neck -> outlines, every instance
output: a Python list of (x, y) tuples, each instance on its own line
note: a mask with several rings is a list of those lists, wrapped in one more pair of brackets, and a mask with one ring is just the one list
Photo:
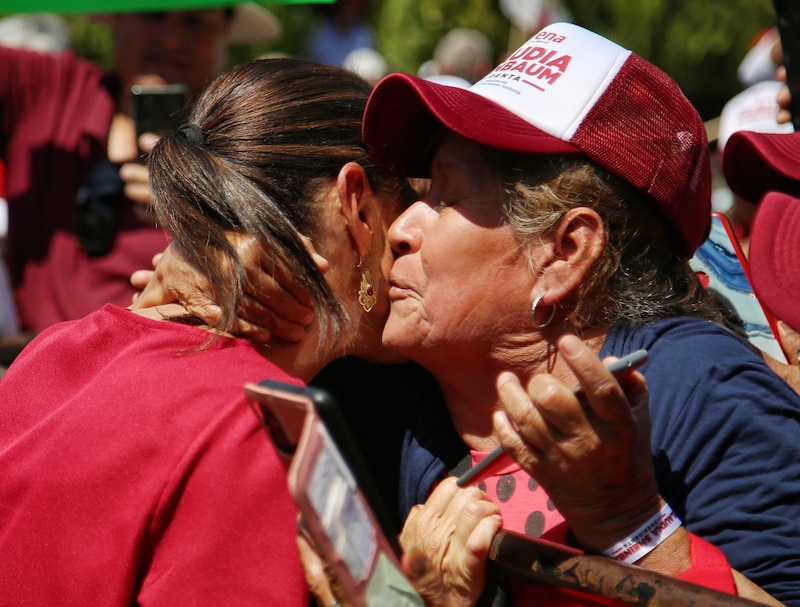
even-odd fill
[(288, 342), (274, 338), (263, 344), (251, 342), (256, 350), (265, 358), (272, 362), (289, 374), (308, 383), (325, 366), (339, 355), (338, 349), (333, 349), (328, 345), (319, 346), (319, 327), (316, 322), (305, 328), (306, 334), (300, 343)]
[(266, 359), (278, 366), (290, 375), (307, 383), (320, 372), (323, 367), (333, 360), (334, 356), (324, 351), (318, 356), (316, 342), (312, 343), (305, 340), (300, 344), (284, 342), (279, 343), (275, 339), (266, 344), (258, 344), (251, 342), (256, 350)]
[[(524, 388), (535, 374), (549, 373), (571, 388), (577, 381), (570, 368), (556, 350), (554, 344), (562, 330), (556, 328), (546, 335), (527, 335), (524, 339), (518, 338), (495, 348), (488, 354), (481, 353), (472, 358), (462, 356), (456, 362), (449, 356), (445, 364), (424, 364), (439, 382), (456, 430), (463, 441), (473, 450), (488, 451), (501, 444), (493, 432), (492, 412), (503, 408), (496, 389), (497, 376), (502, 371), (509, 371), (516, 374)], [(602, 328), (585, 337), (585, 341), (598, 355), (608, 330)]]

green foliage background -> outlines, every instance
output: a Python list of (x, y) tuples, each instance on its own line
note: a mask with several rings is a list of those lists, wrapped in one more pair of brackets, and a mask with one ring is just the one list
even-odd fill
[[(742, 88), (736, 77), (736, 68), (754, 37), (760, 30), (775, 23), (772, 0), (564, 0), (575, 22), (604, 35), (635, 52), (659, 66), (677, 81), (705, 119), (716, 116), (724, 103)], [(372, 0), (369, 19), (377, 34), (380, 51), (386, 58), (392, 70), (413, 72), (430, 57), (439, 38), (452, 27), (473, 27), (489, 35), (498, 58), (524, 42), (524, 34), (514, 29), (499, 9), (499, 0)], [(294, 5), (284, 6), (272, 4), (268, 7), (283, 22), (284, 34), (280, 40), (267, 45), (232, 49), (231, 62), (239, 62), (271, 51), (301, 56), (306, 36), (322, 17), (323, 5)], [(111, 40), (106, 29), (80, 16), (67, 15), (76, 51), (106, 66), (110, 64)]]
[[(716, 116), (724, 103), (743, 88), (736, 78), (736, 69), (754, 37), (762, 30), (775, 22), (772, 0), (565, 0), (564, 4), (572, 14), (574, 22), (602, 34), (654, 63), (673, 77), (706, 119)], [(437, 39), (452, 27), (472, 27), (485, 32), (491, 39), (498, 56), (513, 50), (525, 40), (523, 33), (513, 30), (498, 8), (499, 0), (383, 0), (375, 21), (381, 43), (381, 50), (396, 70), (412, 71), (431, 55)]]

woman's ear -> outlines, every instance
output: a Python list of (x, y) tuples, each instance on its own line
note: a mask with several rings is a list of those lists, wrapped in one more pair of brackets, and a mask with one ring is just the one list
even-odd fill
[(343, 166), (338, 175), (337, 182), (338, 197), (347, 226), (360, 257), (364, 258), (369, 254), (374, 222), (377, 220), (374, 204), (374, 197), (365, 171), (360, 165), (354, 162), (350, 162)]
[(541, 304), (546, 305), (553, 305), (569, 296), (583, 280), (595, 262), (603, 253), (606, 241), (605, 227), (599, 215), (592, 209), (585, 207), (572, 209), (563, 215), (549, 240), (549, 258), (539, 265), (540, 275), (534, 288), (536, 292), (532, 294), (533, 300), (542, 295)]

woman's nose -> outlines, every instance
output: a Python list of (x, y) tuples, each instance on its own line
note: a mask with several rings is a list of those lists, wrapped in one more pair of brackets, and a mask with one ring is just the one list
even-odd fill
[(428, 206), (422, 201), (417, 201), (404, 210), (394, 221), (390, 226), (387, 235), (390, 245), (395, 256), (405, 255), (414, 251), (419, 248), (422, 236), (421, 225), (421, 215)]

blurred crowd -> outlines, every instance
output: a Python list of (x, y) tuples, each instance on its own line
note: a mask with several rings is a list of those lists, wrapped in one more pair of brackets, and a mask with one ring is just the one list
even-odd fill
[[(739, 64), (740, 90), (705, 124), (669, 76), (625, 48), (578, 26), (560, 2), (500, 2), (502, 12), (529, 40), (516, 51), (496, 48), (481, 30), (457, 27), (447, 32), (414, 74), (394, 74), (369, 23), (369, 0), (338, 0), (321, 8), (299, 58), (271, 54), (229, 69), (229, 47), (278, 40), (283, 26), (265, 6), (244, 2), (222, 8), (91, 15), (112, 32), (113, 67), (108, 71), (73, 53), (68, 27), (57, 14), (23, 14), (0, 19), (0, 366), (0, 401), (10, 420), (0, 435), (1, 534), (24, 564), (38, 551), (61, 555), (91, 538), (55, 538), (63, 521), (49, 511), (48, 500), (63, 499), (69, 516), (89, 511), (113, 531), (116, 522), (102, 500), (108, 482), (128, 505), (142, 487), (158, 507), (126, 510), (124, 557), (118, 603), (223, 597), (260, 604), (247, 594), (265, 538), (248, 537), (252, 500), (266, 500), (277, 525), (273, 586), (284, 579), (291, 604), (336, 607), (347, 599), (304, 532), (295, 547), (294, 511), (273, 451), (269, 467), (245, 470), (248, 457), (262, 457), (268, 441), (248, 410), (242, 423), (234, 406), (215, 417), (213, 398), (245, 401), (239, 374), (256, 373), (265, 358), (275, 380), (322, 386), (351, 404), (348, 421), (384, 485), (405, 551), (398, 565), (427, 605), (595, 605), (592, 599), (486, 575), (489, 545), (500, 527), (765, 604), (800, 606), (800, 561), (796, 556), (800, 471), (793, 434), (800, 423), (800, 271), (800, 136), (795, 132), (778, 28), (761, 31)], [(120, 394), (126, 406), (156, 402), (159, 424), (177, 424), (171, 434), (137, 417), (125, 472), (91, 463), (119, 456), (102, 443)], [(135, 87), (162, 90), (178, 83), (184, 92), (181, 127), (143, 133), (130, 92)], [(510, 456), (489, 481), (460, 489), (452, 478), (501, 447)], [(637, 349), (650, 351), (642, 371), (612, 378), (599, 361)], [(243, 483), (258, 484), (258, 474), (280, 479), (266, 492), (205, 501), (216, 486), (239, 495), (234, 476), (241, 465)], [(125, 314), (129, 309), (151, 322), (174, 321), (186, 335), (160, 340)], [(22, 567), (0, 566), (0, 606), (7, 588), (31, 588)], [(65, 583), (53, 576), (30, 595), (56, 603)], [(723, 245), (731, 247), (712, 285), (706, 266)], [(84, 578), (97, 583), (115, 550), (107, 550)], [(216, 516), (241, 546), (224, 545), (213, 530)], [(757, 306), (762, 328), (740, 307), (734, 290)], [(415, 310), (407, 291), (429, 289), (422, 313)], [(764, 328), (775, 349), (765, 350), (749, 336)], [(150, 480), (136, 469), (139, 457), (153, 465)], [(81, 462), (75, 475), (55, 451)], [(92, 599), (91, 590), (70, 588), (72, 598)], [(253, 89), (266, 100), (260, 105), (241, 92)], [(51, 437), (22, 450), (37, 432)], [(727, 233), (721, 246), (711, 215)], [(24, 537), (41, 523), (34, 547)], [(220, 549), (231, 561), (213, 563)], [(551, 92), (569, 82), (569, 94)]]

